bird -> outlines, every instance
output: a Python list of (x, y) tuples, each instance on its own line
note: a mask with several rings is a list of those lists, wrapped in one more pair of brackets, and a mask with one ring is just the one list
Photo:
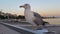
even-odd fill
[(31, 7), (30, 4), (25, 4), (20, 6), (19, 5), (20, 9), (22, 6), (25, 10), (24, 9), (24, 14), (26, 21), (33, 25), (46, 25), (44, 24), (48, 22), (43, 21), (43, 20), (40, 14), (39, 14), (35, 12), (31, 11)]

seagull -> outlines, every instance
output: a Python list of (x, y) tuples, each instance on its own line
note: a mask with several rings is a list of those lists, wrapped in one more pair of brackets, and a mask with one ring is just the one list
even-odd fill
[(29, 4), (25, 4), (20, 6), (19, 5), (20, 9), (22, 6), (25, 10), (24, 9), (24, 14), (26, 21), (33, 25), (40, 25), (44, 24), (44, 21), (43, 21), (41, 16), (39, 16), (41, 15), (35, 12), (31, 11), (31, 6)]

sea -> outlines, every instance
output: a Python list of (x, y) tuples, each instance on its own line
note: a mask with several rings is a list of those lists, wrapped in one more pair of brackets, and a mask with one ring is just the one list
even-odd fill
[(45, 21), (51, 24), (60, 24), (60, 18), (53, 18), (49, 19), (42, 19)]

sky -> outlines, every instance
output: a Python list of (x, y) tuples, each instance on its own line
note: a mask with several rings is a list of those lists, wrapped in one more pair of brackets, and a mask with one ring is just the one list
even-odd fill
[(19, 8), (20, 5), (26, 4), (26, 3), (31, 5), (32, 9), (31, 10), (36, 12), (43, 16), (60, 16), (60, 0), (0, 0), (0, 10), (2, 10), (2, 12), (14, 14), (20, 15), (24, 15), (24, 9), (23, 8)]

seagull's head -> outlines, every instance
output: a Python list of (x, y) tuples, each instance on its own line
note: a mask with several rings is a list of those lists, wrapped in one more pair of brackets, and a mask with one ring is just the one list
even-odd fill
[(20, 7), (22, 7), (26, 9), (29, 9), (30, 7), (30, 5), (29, 4), (25, 4), (18, 7), (22, 8)]

